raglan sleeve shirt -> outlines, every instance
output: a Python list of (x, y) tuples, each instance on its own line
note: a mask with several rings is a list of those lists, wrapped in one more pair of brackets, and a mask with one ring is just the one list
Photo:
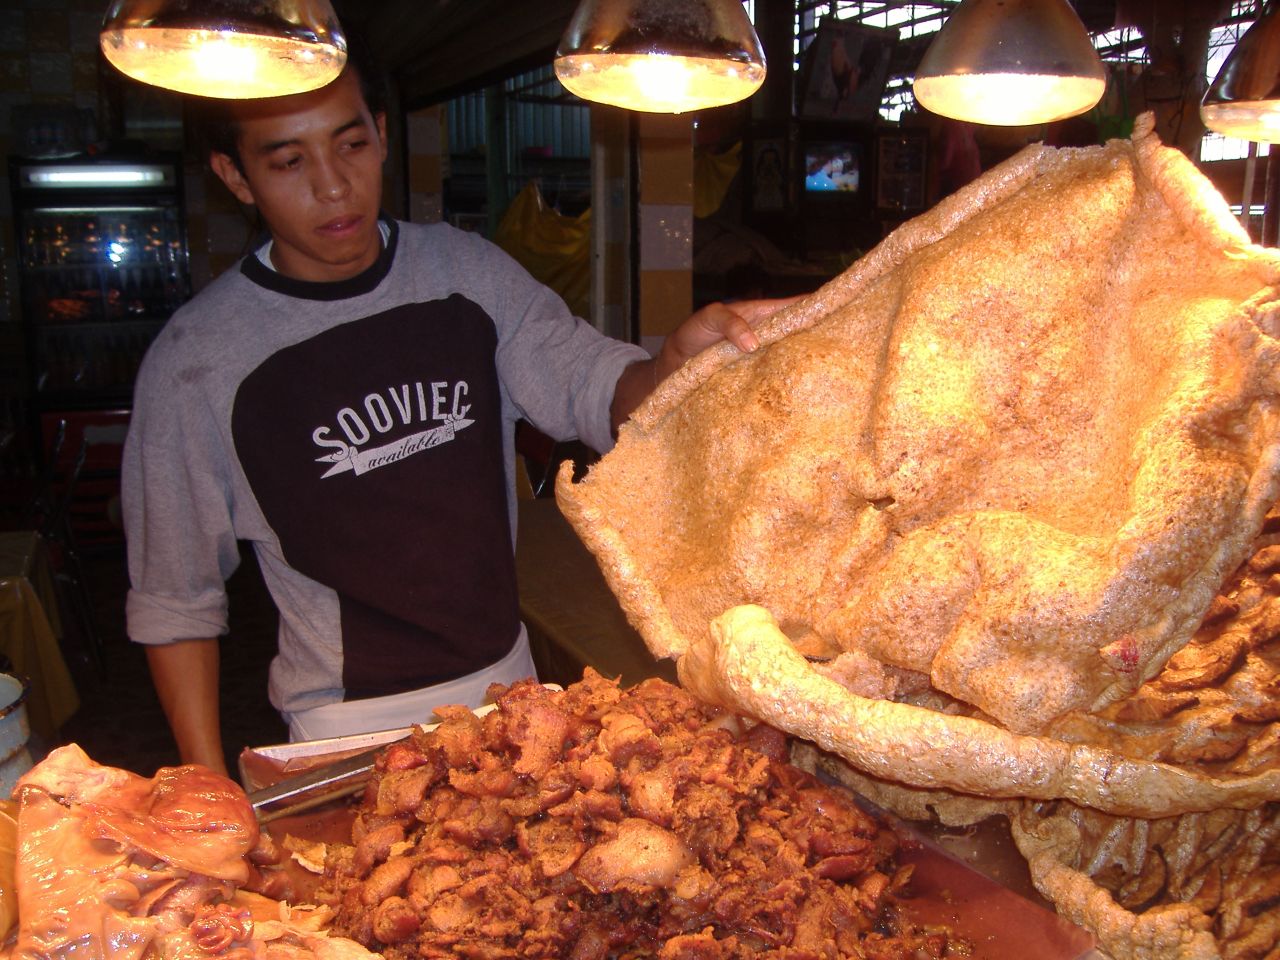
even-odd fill
[(455, 231), (452, 255), (466, 295), (484, 307), (500, 328), (497, 362), (500, 381), (519, 415), (556, 440), (578, 439), (595, 451), (607, 452), (614, 443), (610, 410), (617, 381), (627, 366), (650, 357), (642, 348), (605, 337), (585, 321), (573, 316), (559, 296), (531, 276), (506, 253), (477, 235)]
[(143, 363), (135, 389), (136, 398), (124, 454), (122, 494), (132, 585), (125, 604), (129, 633), (133, 640), (150, 644), (220, 636), (227, 630), (227, 606), (224, 583), (240, 563), (227, 485), (228, 465), (215, 417), (199, 391), (200, 368), (193, 366), (176, 370), (161, 361)]
[[(271, 563), (273, 532), (262, 517), (235, 452), (229, 421), (236, 385), (258, 362), (245, 359), (244, 340), (271, 318), (241, 316), (233, 306), (249, 281), (235, 268), (179, 312), (161, 334), (139, 373), (124, 465), (124, 504), (132, 585), (127, 602), (128, 631), (132, 640), (151, 644), (218, 636), (227, 631), (225, 580), (238, 566), (237, 540), (254, 541), (262, 560), (264, 543)], [(610, 408), (616, 383), (626, 366), (649, 357), (641, 348), (609, 339), (569, 312), (563, 301), (485, 239), (442, 225), (420, 226), (399, 223), (395, 266), (375, 290), (350, 305), (352, 312), (387, 308), (387, 297), (429, 302), (461, 294), (491, 317), (497, 334), (495, 362), (508, 428), (521, 416), (555, 439), (578, 438), (597, 451), (607, 451), (613, 442)], [(287, 707), (298, 691), (297, 673), (310, 674), (314, 666), (282, 675), (292, 678), (273, 700)], [(210, 369), (224, 354), (245, 367), (232, 375)], [(509, 438), (505, 452), (508, 487), (514, 474), (513, 446)], [(286, 651), (287, 614), (282, 610), (281, 651)], [(278, 605), (299, 605), (300, 598), (274, 596)]]

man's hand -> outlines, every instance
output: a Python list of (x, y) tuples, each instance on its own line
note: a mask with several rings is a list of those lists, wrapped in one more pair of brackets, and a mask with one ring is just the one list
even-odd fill
[(793, 300), (752, 300), (736, 302), (732, 304), (712, 303), (697, 311), (666, 338), (658, 358), (659, 382), (694, 356), (722, 340), (728, 340), (744, 353), (751, 352), (758, 348), (759, 340), (752, 327), (756, 323)]
[(666, 338), (656, 359), (633, 364), (625, 369), (616, 386), (611, 412), (612, 423), (615, 430), (660, 382), (697, 354), (723, 340), (728, 340), (744, 353), (752, 352), (759, 347), (759, 340), (753, 328), (755, 323), (801, 298), (736, 301), (732, 304), (712, 303), (694, 313)]

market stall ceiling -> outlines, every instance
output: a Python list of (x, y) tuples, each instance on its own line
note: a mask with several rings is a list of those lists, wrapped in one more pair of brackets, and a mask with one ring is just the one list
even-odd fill
[(413, 110), (552, 62), (556, 47), (578, 0), (403, 0), (335, 0), (334, 6), (343, 22), (361, 31), (395, 81), (404, 108)]
[[(552, 62), (556, 48), (578, 0), (347, 0), (335, 0), (334, 5), (344, 23), (363, 32), (395, 80), (404, 107), (411, 109), (424, 106)], [(936, 6), (938, 13), (950, 12), (957, 0), (932, 4), (909, 0), (887, 0), (883, 2), (840, 5), (857, 19), (869, 19), (910, 7), (918, 17)], [(1116, 21), (1117, 0), (1076, 0), (1074, 5), (1089, 31), (1110, 29)], [(908, 72), (923, 52), (933, 34), (925, 34), (900, 44), (895, 70)], [(817, 9), (823, 12), (832, 5), (823, 2)]]

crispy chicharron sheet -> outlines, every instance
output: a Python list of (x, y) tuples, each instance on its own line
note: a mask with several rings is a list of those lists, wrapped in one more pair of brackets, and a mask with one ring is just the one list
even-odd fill
[(576, 486), (562, 470), (557, 498), (654, 655), (677, 657), (682, 682), (696, 692), (811, 740), (874, 776), (911, 785), (1002, 797), (1062, 798), (1118, 814), (1160, 816), (1227, 806), (1245, 808), (1280, 796), (1280, 770), (1216, 774), (1044, 735), (1064, 715), (1101, 710), (1130, 694), (1186, 644), (1225, 578), (1244, 558), (1278, 489), (1277, 255), (1250, 244), (1218, 194), (1179, 152), (1161, 146), (1143, 117), (1133, 139), (1087, 149), (1029, 148), (894, 233), (836, 280), (763, 324), (760, 350), (741, 356), (728, 345), (702, 354), (662, 385), (621, 431), (618, 445)]
[[(915, 788), (873, 777), (803, 740), (795, 741), (792, 759), (799, 767), (824, 774), (899, 816), (960, 827), (999, 815), (1007, 820), (1018, 851), (1026, 858), (1031, 882), (1061, 913), (1092, 931), (1113, 960), (1264, 960), (1280, 953), (1280, 800), (1244, 809), (1225, 808), (1172, 815), (1118, 816), (1063, 800), (995, 799), (945, 790)], [(1123, 744), (1147, 756), (1217, 777), (1280, 768), (1280, 508), (1272, 508), (1247, 560), (1226, 582), (1191, 641), (1135, 693), (1095, 714), (1072, 714), (1056, 724), (1056, 736), (1096, 744)]]

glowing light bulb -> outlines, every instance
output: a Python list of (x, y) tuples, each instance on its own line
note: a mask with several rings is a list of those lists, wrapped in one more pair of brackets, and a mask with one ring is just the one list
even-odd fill
[(107, 59), (120, 71), (137, 80), (188, 94), (227, 98), (260, 98), (303, 92), (324, 86), (338, 76), (346, 61), (346, 51), (334, 44), (316, 44), (287, 37), (193, 29), (129, 28), (102, 33), (102, 48)]
[(1201, 106), (1201, 117), (1207, 128), (1226, 136), (1271, 143), (1280, 142), (1280, 99), (1211, 104), (1207, 103)]
[(766, 70), (762, 65), (705, 57), (639, 54), (586, 54), (560, 57), (555, 62), (556, 75), (568, 90), (585, 99), (643, 112), (682, 113), (737, 102), (753, 94), (763, 82)]
[(645, 98), (660, 103), (681, 103), (686, 101), (693, 81), (690, 68), (678, 57), (660, 55), (639, 57), (632, 60), (629, 66), (634, 78), (633, 83)]
[(1078, 115), (1092, 108), (1101, 98), (1105, 90), (1105, 78), (1051, 76), (1008, 73), (918, 77), (913, 86), (918, 102), (932, 112), (952, 118), (993, 125), (1016, 126), (1050, 122)]
[(191, 54), (192, 64), (197, 74), (212, 82), (216, 82), (221, 78), (230, 76), (237, 77), (247, 75), (251, 78), (256, 71), (256, 55), (246, 46), (238, 46), (234, 39), (224, 34), (208, 34), (193, 44)]

